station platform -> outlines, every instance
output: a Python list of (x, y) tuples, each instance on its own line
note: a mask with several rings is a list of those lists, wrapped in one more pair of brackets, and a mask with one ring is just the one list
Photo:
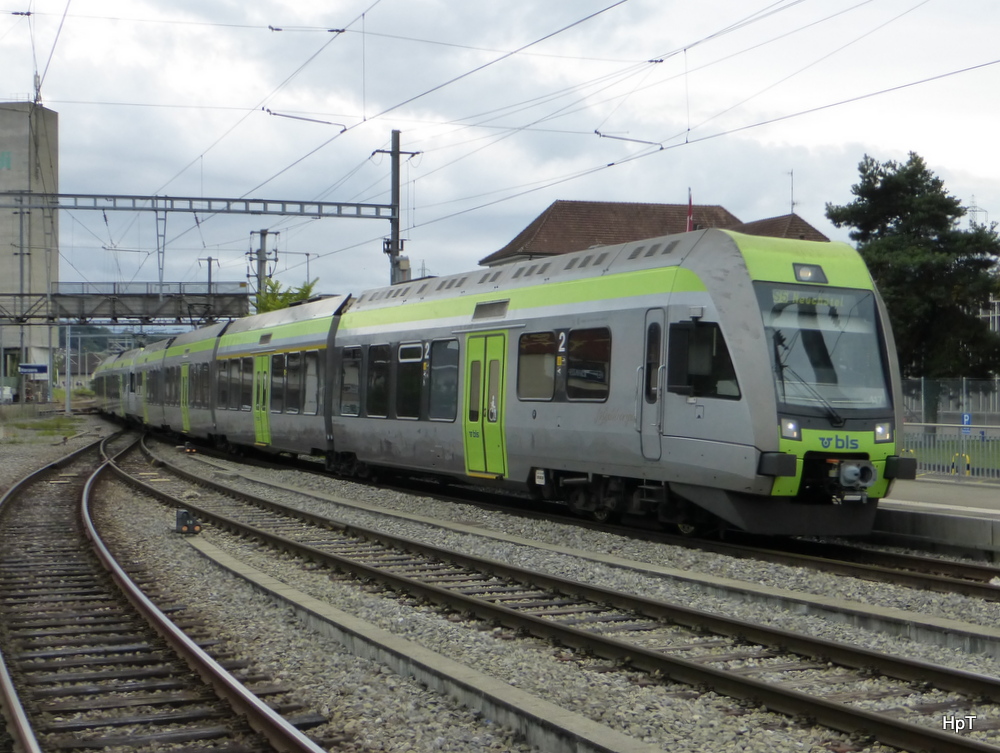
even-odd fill
[(882, 542), (956, 554), (987, 553), (987, 559), (1000, 562), (1000, 483), (939, 474), (927, 474), (912, 481), (896, 481), (889, 496), (880, 501), (875, 520), (873, 538)]

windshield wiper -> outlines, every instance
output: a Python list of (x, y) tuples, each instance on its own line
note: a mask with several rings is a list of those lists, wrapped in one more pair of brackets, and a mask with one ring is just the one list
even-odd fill
[(811, 383), (804, 379), (793, 369), (783, 362), (780, 349), (784, 347), (785, 353), (791, 353), (791, 348), (786, 345), (786, 341), (781, 331), (776, 329), (773, 335), (775, 370), (781, 386), (782, 401), (787, 403), (787, 390), (784, 372), (786, 371), (798, 381), (822, 406), (826, 411), (832, 425), (837, 428), (843, 427), (846, 421), (835, 408)]

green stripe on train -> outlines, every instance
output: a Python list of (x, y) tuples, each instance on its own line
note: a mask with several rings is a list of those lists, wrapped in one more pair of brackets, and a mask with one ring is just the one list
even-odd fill
[(522, 310), (562, 305), (597, 302), (671, 292), (699, 292), (707, 289), (695, 272), (681, 267), (664, 267), (581, 279), (542, 283), (525, 287), (503, 289), (489, 293), (398, 304), (367, 310), (349, 311), (341, 317), (340, 331), (364, 327), (471, 316), (477, 303), (509, 298), (509, 311)]

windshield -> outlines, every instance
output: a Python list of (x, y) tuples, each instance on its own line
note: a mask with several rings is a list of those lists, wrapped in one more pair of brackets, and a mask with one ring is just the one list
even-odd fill
[(890, 403), (878, 327), (874, 294), (870, 291), (754, 283), (760, 304), (778, 399), (785, 406), (817, 408), (842, 423), (838, 412), (844, 409), (875, 409), (889, 407)]

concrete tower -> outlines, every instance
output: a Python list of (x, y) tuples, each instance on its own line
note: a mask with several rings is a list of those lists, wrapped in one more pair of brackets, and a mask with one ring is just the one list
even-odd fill
[[(0, 210), (0, 294), (15, 316), (25, 312), (58, 281), (58, 210), (19, 210)], [(58, 193), (58, 114), (32, 102), (0, 102), (0, 192)], [(0, 384), (12, 387), (17, 392), (33, 399), (41, 399), (48, 383), (48, 375), (38, 374), (19, 377), (18, 364), (45, 364), (51, 374), (54, 328), (37, 325), (37, 318), (31, 326), (0, 324)]]

